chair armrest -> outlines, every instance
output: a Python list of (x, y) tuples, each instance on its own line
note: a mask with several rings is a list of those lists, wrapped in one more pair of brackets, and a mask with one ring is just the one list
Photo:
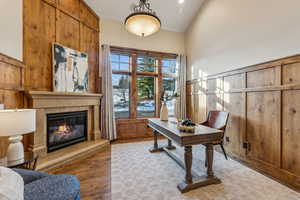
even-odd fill
[(205, 126), (209, 125), (208, 124), (208, 121), (203, 121), (205, 122), (201, 122), (198, 124)]
[(217, 129), (224, 131), (225, 133), (226, 125), (223, 126)]
[(29, 170), (14, 168), (15, 169), (11, 169), (13, 170), (17, 173), (23, 178), (24, 182), (25, 185), (37, 180), (38, 180), (45, 177), (49, 176), (49, 174), (42, 172)]
[(43, 199), (52, 200), (75, 200), (80, 199), (80, 184), (78, 180), (75, 176), (69, 175), (51, 175), (44, 178), (38, 180), (26, 185), (24, 189), (24, 200), (39, 200)]

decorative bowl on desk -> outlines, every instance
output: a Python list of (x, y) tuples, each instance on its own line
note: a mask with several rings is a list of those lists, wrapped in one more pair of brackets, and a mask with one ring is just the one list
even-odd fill
[(190, 120), (186, 120), (182, 121), (182, 122), (178, 124), (178, 129), (182, 132), (191, 133), (195, 133), (196, 124), (194, 123)]

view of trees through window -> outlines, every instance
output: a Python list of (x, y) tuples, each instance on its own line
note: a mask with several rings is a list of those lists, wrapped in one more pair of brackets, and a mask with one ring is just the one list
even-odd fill
[(130, 116), (130, 77), (129, 75), (119, 74), (114, 74), (112, 75), (113, 95), (114, 107), (115, 113), (115, 117), (118, 118), (129, 118)]
[(131, 69), (131, 59), (130, 55), (124, 54), (112, 54), (111, 56), (111, 60), (112, 70), (117, 73), (113, 73), (112, 77), (113, 93), (113, 97), (115, 114), (116, 118), (129, 118), (130, 116), (130, 81), (131, 77), (129, 73)]
[[(163, 87), (166, 95), (170, 96), (174, 96), (176, 92), (176, 78), (174, 77), (163, 77)], [(170, 117), (175, 115), (175, 103), (176, 99), (174, 97), (169, 101), (168, 100), (167, 105)]]
[[(174, 96), (176, 92), (177, 71), (176, 60), (174, 59), (163, 59), (162, 62), (163, 83), (163, 88), (165, 92), (166, 95), (170, 96)], [(174, 97), (169, 101), (168, 100), (167, 105), (170, 117), (175, 115), (175, 103), (176, 99)]]
[[(155, 116), (155, 76), (150, 76), (138, 75), (137, 78), (137, 92), (138, 96), (137, 109), (137, 116), (140, 117), (151, 117)], [(137, 59), (137, 72), (156, 72), (157, 70), (156, 60), (154, 57), (146, 56), (138, 56)]]
[(155, 72), (156, 70), (156, 59), (154, 57), (144, 56), (138, 56), (137, 61), (137, 72)]
[[(166, 58), (142, 55), (126, 53), (112, 52), (111, 57), (112, 73), (113, 71), (112, 77), (113, 93), (114, 109), (116, 118), (142, 118), (155, 117), (158, 113), (157, 109), (158, 109), (157, 105), (159, 100), (159, 92), (164, 90), (166, 95), (174, 96), (176, 89), (176, 78), (177, 74), (176, 65), (176, 58)], [(174, 115), (175, 99), (167, 102), (170, 115)], [(157, 81), (160, 78), (162, 85), (157, 85)]]
[(149, 76), (138, 76), (137, 80), (138, 98), (138, 102), (137, 107), (138, 117), (151, 117), (155, 116), (155, 77)]

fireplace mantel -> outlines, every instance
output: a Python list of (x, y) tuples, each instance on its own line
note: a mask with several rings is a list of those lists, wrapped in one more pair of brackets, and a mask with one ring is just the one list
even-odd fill
[(75, 96), (79, 97), (77, 96), (86, 97), (101, 97), (104, 95), (97, 93), (84, 93), (68, 92), (58, 92), (42, 91), (27, 91), (26, 93), (32, 96), (38, 96), (36, 97), (41, 96)]
[(33, 152), (41, 157), (46, 157), (48, 153), (47, 152), (47, 114), (69, 112), (88, 111), (88, 135), (87, 137), (88, 141), (94, 141), (100, 139), (100, 113), (100, 105), (102, 94), (88, 93), (69, 93), (59, 92), (37, 91), (25, 91), (28, 101), (28, 107), (36, 109), (37, 111), (36, 117), (37, 125), (35, 133), (30, 136), (29, 143), (29, 150)]
[(35, 108), (40, 108), (61, 107), (68, 107), (81, 106), (85, 106), (100, 105), (100, 101), (103, 95), (102, 94), (90, 93), (71, 93), (59, 92), (37, 91), (28, 91), (27, 90), (26, 95), (31, 101), (30, 102), (30, 107)]

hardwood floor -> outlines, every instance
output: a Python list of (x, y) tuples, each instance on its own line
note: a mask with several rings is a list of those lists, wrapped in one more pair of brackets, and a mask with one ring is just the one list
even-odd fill
[[(50, 173), (55, 174), (71, 174), (77, 176), (80, 182), (81, 186), (81, 198), (84, 200), (111, 200), (111, 144), (102, 152), (96, 153), (90, 157), (77, 161), (71, 162), (73, 163), (68, 164), (56, 169), (55, 171), (51, 171)], [(140, 142), (149, 141), (154, 140), (151, 138), (141, 138), (143, 139), (120, 140), (113, 142), (113, 144)], [(158, 138), (163, 140), (163, 137)]]
[[(111, 145), (110, 145), (102, 152), (97, 153), (87, 158), (81, 160), (75, 161), (69, 164), (68, 164), (49, 172), (49, 173), (54, 174), (70, 174), (74, 175), (79, 179), (81, 186), (81, 199), (86, 200), (111, 200)], [(139, 142), (150, 141), (154, 138), (139, 138), (141, 139), (118, 140), (112, 143), (115, 144), (126, 143)], [(163, 137), (159, 137), (159, 139), (163, 139)]]
[(111, 146), (109, 145), (105, 150), (105, 151), (97, 153), (85, 159), (73, 162), (73, 163), (63, 166), (55, 170), (49, 173), (56, 174), (71, 174), (77, 176), (80, 182), (81, 186), (81, 198), (84, 200), (111, 200)]

